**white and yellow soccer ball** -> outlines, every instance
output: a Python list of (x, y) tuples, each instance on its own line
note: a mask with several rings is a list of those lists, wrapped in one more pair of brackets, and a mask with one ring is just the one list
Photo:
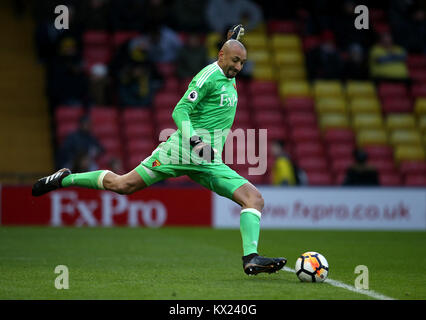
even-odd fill
[(295, 266), (295, 271), (298, 278), (303, 282), (323, 282), (327, 278), (329, 270), (329, 266), (327, 261), (324, 256), (319, 253), (315, 252), (304, 252), (297, 260)]

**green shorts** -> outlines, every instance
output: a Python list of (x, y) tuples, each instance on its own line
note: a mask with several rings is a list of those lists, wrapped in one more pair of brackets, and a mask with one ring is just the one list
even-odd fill
[(220, 195), (232, 199), (234, 191), (249, 181), (240, 175), (225, 164), (221, 162), (220, 163), (198, 164), (162, 164), (159, 160), (159, 153), (157, 148), (153, 153), (140, 163), (135, 169), (143, 179), (147, 186), (169, 178), (186, 175), (192, 180)]

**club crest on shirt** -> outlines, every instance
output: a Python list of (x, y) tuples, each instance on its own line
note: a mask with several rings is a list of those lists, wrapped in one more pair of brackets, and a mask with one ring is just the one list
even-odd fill
[(159, 160), (156, 160), (152, 163), (152, 167), (156, 167), (161, 165), (161, 164)]
[(190, 92), (188, 96), (188, 101), (189, 99), (192, 103), (193, 102), (198, 98), (198, 94), (197, 91), (194, 90)]

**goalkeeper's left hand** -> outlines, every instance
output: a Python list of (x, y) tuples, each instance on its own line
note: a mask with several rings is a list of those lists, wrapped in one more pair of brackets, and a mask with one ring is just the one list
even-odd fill
[(228, 40), (232, 39), (239, 40), (244, 34), (245, 30), (241, 23), (232, 27), (228, 30), (227, 39)]

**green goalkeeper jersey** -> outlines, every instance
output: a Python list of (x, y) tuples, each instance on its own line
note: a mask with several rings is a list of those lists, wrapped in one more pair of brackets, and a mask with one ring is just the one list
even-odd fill
[[(175, 107), (172, 115), (178, 129), (165, 143), (160, 144), (158, 149), (162, 155), (163, 160), (169, 160), (174, 164), (186, 164), (193, 163), (194, 159), (190, 156), (192, 148), (189, 147), (189, 143), (190, 137), (197, 135), (201, 137), (204, 142), (208, 143), (217, 150), (214, 162), (222, 162), (221, 156), (224, 144), (229, 131), (234, 121), (238, 99), (235, 78), (227, 78), (222, 70), (216, 61), (203, 69), (193, 78), (189, 85), (187, 90)], [(207, 162), (197, 160), (197, 162), (205, 164)]]

